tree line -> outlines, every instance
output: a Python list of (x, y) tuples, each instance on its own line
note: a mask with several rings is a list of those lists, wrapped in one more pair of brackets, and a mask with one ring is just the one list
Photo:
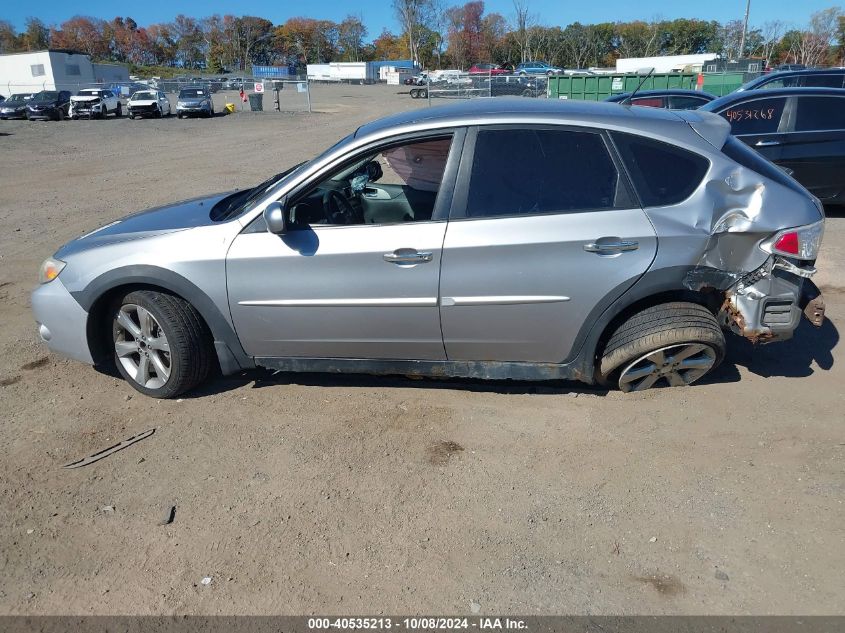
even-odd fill
[(37, 18), (28, 18), (20, 33), (7, 21), (0, 20), (0, 54), (49, 48), (69, 49), (89, 54), (94, 60), (179, 68), (203, 68), (211, 72), (246, 70), (252, 65), (290, 65), (336, 61), (360, 61), (390, 59), (414, 59), (427, 68), (455, 67), (465, 69), (476, 61), (514, 64), (538, 59), (566, 68), (612, 66), (617, 58), (712, 52), (729, 59), (752, 57), (764, 58), (768, 64), (845, 65), (845, 13), (837, 6), (810, 14), (807, 23), (796, 27), (777, 20), (750, 26), (743, 38), (743, 24), (739, 19), (723, 23), (692, 18), (587, 24), (576, 22), (563, 27), (543, 25), (525, 0), (514, 0), (512, 15), (486, 12), (483, 0), (474, 0), (462, 5), (445, 6), (442, 0), (392, 0), (392, 6), (401, 30), (397, 34), (386, 29), (371, 40), (362, 16), (350, 15), (338, 22), (296, 16), (279, 25), (259, 16), (213, 15), (202, 19), (180, 14), (172, 22), (140, 25), (130, 17), (116, 17), (111, 20), (77, 16), (52, 27)]

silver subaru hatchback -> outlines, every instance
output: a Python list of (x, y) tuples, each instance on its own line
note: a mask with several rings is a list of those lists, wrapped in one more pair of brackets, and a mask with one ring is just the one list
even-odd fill
[(790, 177), (730, 136), (729, 124), (716, 115), (596, 103), (499, 99), (407, 112), (365, 125), (318, 157), (287, 170), (253, 188), (191, 200), (129, 216), (69, 242), (44, 263), (31, 301), (41, 337), (53, 351), (90, 364), (114, 364), (133, 388), (152, 397), (173, 397), (201, 383), (216, 366), (226, 375), (258, 366), (283, 371), (350, 372), (527, 380), (574, 379), (629, 391), (691, 384), (716, 367), (725, 355), (725, 331), (762, 344), (790, 338), (804, 313), (818, 327), (824, 317), (824, 303), (811, 279), (825, 224), (821, 203)]

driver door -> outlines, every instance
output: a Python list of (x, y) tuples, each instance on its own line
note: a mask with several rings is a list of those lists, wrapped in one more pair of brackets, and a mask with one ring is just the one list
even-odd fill
[[(261, 215), (235, 239), (226, 258), (230, 308), (236, 330), (246, 352), (257, 357), (342, 358), (442, 360), (446, 358), (441, 335), (438, 294), (441, 253), (462, 135), (441, 132), (436, 138), (413, 139), (380, 147), (341, 165), (287, 196), (287, 214), (296, 221), (282, 236), (268, 233)], [(367, 167), (373, 157), (382, 162), (383, 173), (368, 172), (378, 180), (363, 182), (355, 164)], [(435, 143), (440, 143), (443, 153), (441, 157), (420, 150), (436, 150)], [(341, 194), (348, 204), (336, 199)]]

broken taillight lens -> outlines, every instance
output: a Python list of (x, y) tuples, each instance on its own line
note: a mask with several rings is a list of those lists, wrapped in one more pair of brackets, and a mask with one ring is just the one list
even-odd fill
[(818, 255), (824, 230), (824, 221), (801, 227), (787, 229), (778, 233), (772, 238), (763, 244), (763, 249), (773, 254), (778, 254), (803, 260), (815, 260)]

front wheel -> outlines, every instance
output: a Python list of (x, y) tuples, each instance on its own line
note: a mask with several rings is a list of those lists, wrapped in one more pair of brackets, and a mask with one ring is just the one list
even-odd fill
[(122, 115), (122, 106), (121, 102), (118, 102), (117, 107), (115, 111), (115, 114), (116, 118), (120, 118)]
[(605, 346), (599, 365), (599, 381), (607, 386), (616, 387), (623, 391), (641, 391), (657, 386), (686, 386), (695, 382), (720, 364), (725, 354), (725, 341), (723, 333), (714, 315), (706, 308), (697, 304), (685, 302), (672, 302), (653, 306), (635, 314), (618, 326)]
[(208, 376), (212, 362), (210, 338), (199, 314), (189, 303), (173, 295), (151, 291), (143, 290), (127, 294), (114, 304), (112, 312), (112, 338), (117, 369), (127, 382), (138, 391), (154, 398), (169, 398), (174, 397), (196, 386)]

